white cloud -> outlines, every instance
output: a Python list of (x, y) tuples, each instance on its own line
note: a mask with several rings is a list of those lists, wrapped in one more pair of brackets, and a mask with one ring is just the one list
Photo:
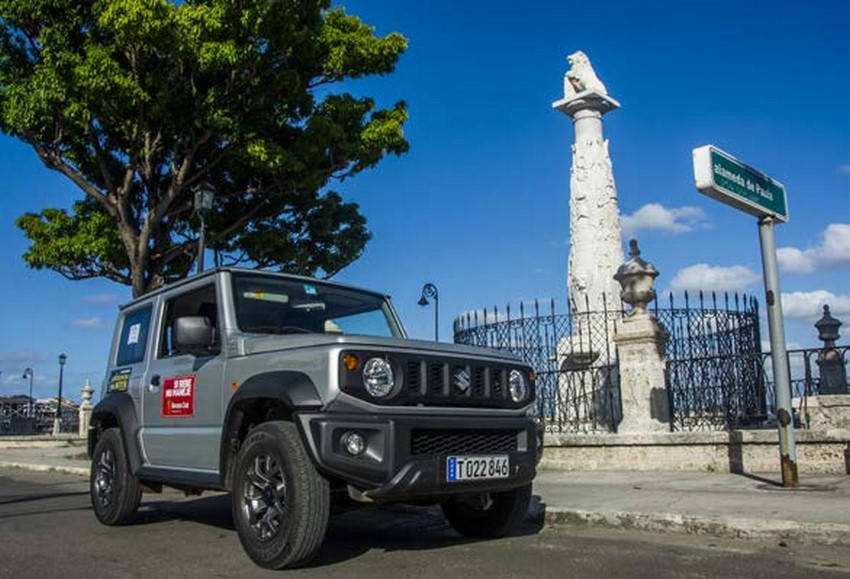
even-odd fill
[(98, 304), (102, 304), (113, 303), (117, 301), (117, 296), (113, 294), (98, 294), (84, 297), (84, 301), (88, 303)]
[(676, 273), (670, 282), (670, 290), (675, 291), (689, 290), (694, 291), (706, 291), (729, 292), (742, 291), (761, 280), (761, 276), (749, 268), (744, 266), (719, 267), (701, 263), (684, 268)]
[(850, 223), (834, 223), (827, 226), (823, 233), (819, 244), (802, 250), (792, 247), (782, 247), (777, 250), (777, 259), (781, 268), (788, 273), (808, 273), (841, 265), (850, 265)]
[(850, 174), (850, 164), (846, 164), (839, 167), (838, 170), (839, 173), (848, 174)]
[(103, 320), (103, 319), (98, 316), (88, 318), (76, 319), (71, 322), (71, 327), (78, 329), (102, 329), (106, 327), (106, 325)]
[(839, 319), (843, 317), (846, 321), (850, 315), (850, 295), (837, 295), (825, 290), (818, 290), (810, 292), (791, 292), (782, 294), (783, 317), (806, 320), (817, 321), (823, 314), (823, 305), (829, 305), (831, 314)]
[(641, 207), (633, 213), (621, 216), (621, 228), (625, 236), (630, 236), (641, 230), (651, 230), (675, 233), (685, 233), (707, 225), (705, 214), (701, 208), (694, 206), (687, 206), (676, 208), (668, 208), (656, 203), (650, 203)]

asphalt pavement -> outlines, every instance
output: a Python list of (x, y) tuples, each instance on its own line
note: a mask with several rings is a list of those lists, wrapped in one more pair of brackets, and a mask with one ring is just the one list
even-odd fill
[[(534, 484), (533, 516), (539, 516), (541, 509), (547, 525), (583, 525), (736, 538), (746, 538), (787, 542), (850, 546), (850, 476), (824, 475), (801, 475), (800, 486), (793, 489), (781, 487), (778, 474), (739, 474), (696, 472), (623, 472), (595, 471), (581, 472), (540, 470)], [(38, 471), (55, 471), (87, 477), (89, 472), (84, 442), (71, 438), (63, 440), (7, 438), (0, 440), (0, 468), (14, 468)]]

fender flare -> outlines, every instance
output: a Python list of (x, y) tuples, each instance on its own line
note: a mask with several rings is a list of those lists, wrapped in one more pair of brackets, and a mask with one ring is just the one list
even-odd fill
[(239, 412), (239, 407), (245, 403), (257, 399), (269, 399), (279, 401), (292, 412), (320, 409), (323, 403), (315, 385), (309, 376), (301, 372), (291, 371), (273, 371), (252, 376), (241, 384), (230, 400), (223, 420), (220, 453), (220, 476), (223, 484), (227, 477), (227, 459), (231, 450), (230, 441), (236, 433), (235, 424), (240, 421), (236, 417)]
[(100, 429), (100, 425), (105, 422), (117, 422), (124, 448), (131, 472), (136, 476), (142, 464), (141, 453), (135, 435), (139, 427), (139, 422), (134, 403), (130, 395), (125, 392), (115, 392), (106, 395), (93, 409), (87, 439), (87, 451), (90, 458), (92, 457), (97, 438), (95, 433)]

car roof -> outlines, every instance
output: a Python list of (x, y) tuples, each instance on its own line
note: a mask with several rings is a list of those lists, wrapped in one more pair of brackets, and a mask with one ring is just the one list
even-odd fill
[(306, 283), (314, 283), (363, 292), (384, 298), (389, 299), (389, 295), (383, 293), (333, 281), (314, 278), (292, 274), (255, 269), (230, 267), (221, 267), (208, 270), (165, 285), (120, 306), (121, 311), (153, 298), (160, 294), (191, 283), (208, 278), (212, 279), (221, 273), (234, 273), (242, 275), (253, 275)]

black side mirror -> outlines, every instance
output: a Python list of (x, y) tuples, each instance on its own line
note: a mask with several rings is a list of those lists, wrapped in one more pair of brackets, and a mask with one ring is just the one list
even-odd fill
[(207, 317), (199, 316), (185, 316), (177, 318), (174, 323), (174, 335), (173, 337), (175, 350), (183, 352), (205, 352), (215, 345), (215, 334), (214, 329), (210, 321)]

